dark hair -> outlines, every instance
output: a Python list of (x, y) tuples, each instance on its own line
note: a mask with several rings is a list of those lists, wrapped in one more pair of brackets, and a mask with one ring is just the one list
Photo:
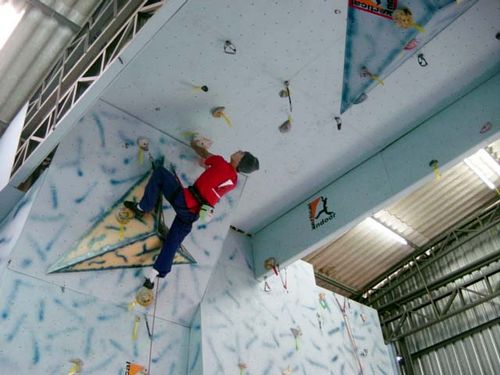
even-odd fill
[(245, 150), (244, 154), (237, 167), (237, 171), (239, 172), (248, 173), (246, 174), (251, 173), (259, 169), (259, 160), (249, 152)]

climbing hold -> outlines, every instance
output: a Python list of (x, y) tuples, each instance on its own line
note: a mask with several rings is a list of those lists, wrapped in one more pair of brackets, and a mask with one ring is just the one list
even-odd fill
[(341, 12), (341, 10), (339, 9), (335, 9), (334, 12), (336, 14), (340, 14)]
[(436, 160), (431, 160), (433, 161), (429, 162), (429, 165), (432, 169), (434, 173), (436, 181), (437, 179), (438, 181), (441, 177), (441, 175), (439, 169), (438, 161)]
[(287, 120), (279, 126), (279, 131), (282, 133), (286, 133), (291, 130), (291, 124), (292, 120), (290, 115)]
[(271, 269), (276, 273), (274, 274), (278, 275), (277, 268), (277, 263), (276, 258), (272, 257), (268, 258), (267, 258), (264, 263), (264, 268), (267, 270), (271, 270)]
[(337, 116), (334, 117), (334, 118), (336, 122), (337, 126), (337, 129), (340, 130), (341, 130), (342, 122), (341, 123), (341, 118)]
[(243, 375), (244, 374), (244, 370), (248, 367), (247, 366), (245, 363), (241, 362), (238, 365), (238, 366), (240, 370), (240, 375)]
[(480, 134), (483, 134), (491, 130), (492, 126), (493, 126), (491, 122), (487, 122), (481, 127)]
[(198, 146), (208, 150), (212, 145), (213, 143), (213, 141), (197, 133), (195, 133), (192, 138), (192, 141)]
[(420, 53), (417, 57), (418, 64), (422, 67), (424, 67), (428, 66), (428, 63), (425, 58), (423, 54), (424, 53)]
[(82, 370), (83, 366), (83, 362), (81, 359), (75, 358), (77, 359), (71, 359), (69, 362), (73, 364), (68, 374), (69, 375), (71, 375), (80, 374)]
[(233, 43), (229, 40), (226, 40), (224, 44), (224, 51), (226, 54), (230, 54), (232, 55), (236, 54), (236, 48)]
[(288, 91), (286, 89), (282, 89), (281, 91), (280, 89), (279, 96), (283, 98), (285, 97), (288, 97), (289, 95)]
[(195, 91), (208, 92), (208, 86), (204, 85), (202, 86), (194, 86), (193, 89)]
[(405, 45), (404, 50), (408, 50), (406, 51), (412, 50), (417, 47), (417, 41), (416, 39), (412, 39)]
[(123, 206), (121, 206), (118, 210), (115, 215), (115, 217), (120, 226), (120, 240), (123, 240), (124, 238), (125, 225), (129, 222), (134, 218), (134, 213), (130, 210), (127, 208)]
[(145, 151), (149, 151), (149, 142), (150, 142), (148, 138), (144, 137), (139, 137), (137, 140), (137, 144), (141, 150)]
[(497, 40), (500, 40), (500, 32), (498, 32), (495, 37), (496, 37)]
[(147, 369), (146, 369), (141, 365), (134, 363), (128, 362), (127, 360), (126, 365), (126, 371), (125, 375), (147, 375), (148, 373)]
[(148, 307), (153, 302), (154, 298), (153, 292), (152, 289), (144, 288), (146, 287), (141, 287), (137, 293), (134, 302), (136, 302), (140, 305), (144, 307)]
[(138, 151), (138, 161), (141, 166), (144, 162), (144, 152), (148, 152), (149, 150), (149, 139), (145, 137), (140, 137), (137, 139)]
[(286, 369), (282, 370), (282, 371), (281, 375), (290, 375), (292, 374), (292, 370), (289, 365)]
[(230, 120), (224, 112), (225, 108), (226, 107), (220, 106), (222, 107), (216, 107), (211, 110), (211, 113), (214, 118), (220, 118), (222, 117), (229, 127), (232, 127), (232, 124)]
[(413, 19), (412, 13), (408, 8), (404, 8), (402, 9), (398, 9), (394, 11), (393, 16), (393, 20), (397, 26), (403, 29), (414, 28), (418, 31), (421, 32), (425, 32), (425, 29), (421, 26), (415, 23)]
[(362, 93), (360, 96), (352, 101), (353, 104), (359, 104), (365, 101), (368, 97), (366, 93)]
[(376, 75), (375, 75), (369, 71), (366, 67), (362, 67), (361, 71), (360, 72), (360, 76), (364, 78), (367, 77), (381, 84), (382, 85), (384, 85), (384, 82)]

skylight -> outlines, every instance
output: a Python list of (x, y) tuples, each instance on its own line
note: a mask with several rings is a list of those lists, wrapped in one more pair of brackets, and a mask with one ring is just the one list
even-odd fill
[(0, 1), (0, 49), (2, 49), (4, 45), (9, 38), (22, 17), (24, 13), (24, 9), (20, 10), (13, 6), (10, 2)]

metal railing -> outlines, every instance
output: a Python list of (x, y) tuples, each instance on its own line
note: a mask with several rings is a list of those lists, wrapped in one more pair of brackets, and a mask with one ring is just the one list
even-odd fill
[(79, 33), (65, 50), (29, 101), (25, 121), (17, 149), (11, 173), (11, 177), (20, 169), (31, 154), (50, 136), (66, 113), (73, 108), (82, 96), (100, 77), (111, 63), (120, 58), (119, 54), (130, 42), (155, 12), (164, 4), (167, 0), (109, 0), (101, 3), (84, 25)]

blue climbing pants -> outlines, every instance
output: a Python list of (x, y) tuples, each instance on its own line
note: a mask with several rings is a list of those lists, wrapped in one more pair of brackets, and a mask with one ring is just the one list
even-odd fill
[(159, 273), (158, 277), (164, 277), (170, 272), (175, 255), (185, 237), (191, 232), (193, 223), (197, 220), (199, 215), (194, 213), (187, 208), (182, 187), (174, 174), (162, 167), (156, 167), (146, 186), (143, 197), (139, 203), (140, 207), (147, 212), (153, 210), (157, 202), (160, 192), (169, 201), (176, 213), (175, 218), (166, 237), (163, 242), (162, 248), (153, 266)]

